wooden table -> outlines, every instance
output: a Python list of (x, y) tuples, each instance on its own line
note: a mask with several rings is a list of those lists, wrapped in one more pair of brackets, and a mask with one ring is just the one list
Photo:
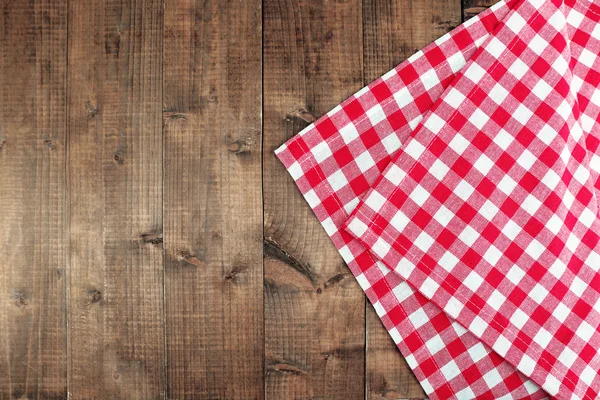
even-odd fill
[(0, 399), (88, 399), (389, 399), (424, 398), (422, 391), (350, 273), (284, 169), (273, 155), (273, 150), (339, 102), (490, 3), (460, 4), (460, 0), (86, 0), (0, 0), (0, 325)]

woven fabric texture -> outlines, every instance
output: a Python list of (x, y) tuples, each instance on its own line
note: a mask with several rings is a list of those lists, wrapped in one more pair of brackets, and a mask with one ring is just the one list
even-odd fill
[(433, 399), (598, 398), (600, 359), (600, 292), (597, 191), (600, 187), (599, 89), (600, 7), (587, 0), (517, 0), (499, 3), (450, 32), (341, 104), (276, 150), (278, 155), (345, 260), (428, 395)]

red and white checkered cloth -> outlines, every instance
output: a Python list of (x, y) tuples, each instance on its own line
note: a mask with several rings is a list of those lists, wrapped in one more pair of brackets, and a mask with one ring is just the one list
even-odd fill
[(597, 193), (600, 188), (600, 6), (588, 0), (512, 0), (500, 3), (447, 34), (341, 104), (276, 151), (359, 282), (431, 399), (523, 399), (528, 398), (591, 399), (600, 398), (600, 254)]

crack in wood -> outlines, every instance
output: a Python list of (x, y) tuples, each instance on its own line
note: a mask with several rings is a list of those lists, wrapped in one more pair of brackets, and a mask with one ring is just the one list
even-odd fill
[(294, 110), (287, 113), (286, 117), (286, 121), (291, 121), (295, 119), (298, 119), (304, 122), (309, 124), (315, 122), (317, 118), (315, 114), (303, 108), (299, 108), (299, 109)]
[(163, 242), (163, 238), (162, 233), (144, 233), (140, 235), (140, 239), (143, 243), (152, 245), (157, 246), (162, 246)]
[(307, 375), (308, 373), (305, 368), (301, 367), (294, 363), (281, 361), (283, 362), (277, 362), (268, 364), (267, 369), (267, 375), (271, 372), (275, 372), (279, 373), (297, 375)]
[(169, 112), (165, 111), (164, 113), (163, 111), (163, 119), (180, 120), (187, 120), (187, 114), (185, 113), (173, 112)]
[(182, 252), (177, 255), (177, 259), (179, 262), (183, 262), (195, 267), (208, 267), (208, 266), (205, 262), (201, 260), (196, 256), (190, 253)]
[(304, 276), (314, 284), (316, 283), (316, 277), (310, 264), (301, 262), (286, 250), (276, 241), (270, 237), (266, 237), (264, 240), (264, 250), (265, 256), (276, 259), (293, 268)]
[(347, 273), (339, 273), (328, 279), (324, 284), (324, 288), (327, 289), (336, 285), (344, 280), (348, 275)]

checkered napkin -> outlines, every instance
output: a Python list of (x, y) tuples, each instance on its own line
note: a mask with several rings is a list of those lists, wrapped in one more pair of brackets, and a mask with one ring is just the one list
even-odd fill
[(547, 398), (596, 399), (600, 394), (600, 341), (600, 256), (597, 192), (600, 187), (600, 126), (600, 73), (600, 7), (589, 0), (517, 0), (500, 3), (447, 34), (341, 104), (276, 151), (351, 270), (431, 399), (469, 398), (506, 399)]

